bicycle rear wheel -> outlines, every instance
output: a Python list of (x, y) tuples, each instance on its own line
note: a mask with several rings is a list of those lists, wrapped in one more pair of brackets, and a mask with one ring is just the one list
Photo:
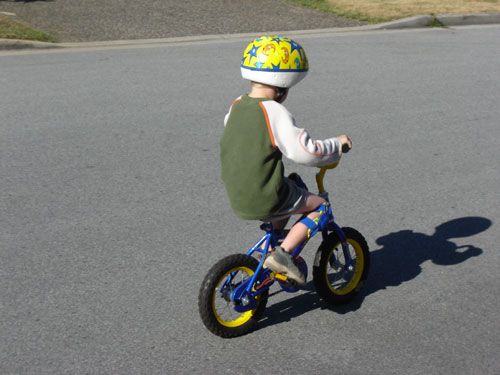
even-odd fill
[(264, 291), (256, 297), (256, 301), (257, 305), (255, 309), (243, 312), (237, 312), (234, 308), (238, 303), (231, 300), (232, 291), (239, 285), (253, 275), (259, 263), (255, 258), (244, 254), (234, 254), (224, 258), (217, 263), (210, 269), (202, 283), (199, 294), (198, 302), (200, 317), (207, 329), (216, 335), (226, 338), (240, 336), (246, 334), (254, 329), (266, 306), (268, 297), (268, 290)]

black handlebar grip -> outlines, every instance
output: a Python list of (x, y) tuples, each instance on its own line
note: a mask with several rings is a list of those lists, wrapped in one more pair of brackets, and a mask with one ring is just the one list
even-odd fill
[(348, 153), (350, 149), (349, 145), (346, 143), (345, 142), (342, 146), (342, 153)]

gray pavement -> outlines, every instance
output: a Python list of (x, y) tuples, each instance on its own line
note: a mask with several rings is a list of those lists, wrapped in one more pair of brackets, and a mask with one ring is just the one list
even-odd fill
[[(258, 331), (234, 340), (220, 340), (205, 329), (198, 316), (196, 302), (199, 285), (208, 268), (222, 256), (245, 249), (259, 236), (258, 224), (234, 219), (218, 174), (218, 146), (223, 117), (232, 100), (249, 88), (239, 77), (239, 57), (249, 40), (231, 39), (120, 48), (75, 48), (0, 56), (0, 318), (0, 374), (304, 374), (472, 374), (497, 375), (499, 367), (500, 295), (499, 209), (500, 109), (500, 52), (499, 25), (445, 29), (299, 34), (293, 36), (306, 48), (311, 64), (310, 76), (289, 94), (286, 104), (301, 124), (319, 138), (346, 132), (353, 139), (354, 148), (326, 179), (338, 223), (358, 228), (367, 238), (372, 254), (372, 269), (362, 296), (351, 305), (331, 310), (320, 301), (311, 284), (297, 294), (279, 294), (272, 297)], [(313, 240), (303, 254), (310, 265), (319, 241)], [(313, 169), (293, 166), (312, 186)]]

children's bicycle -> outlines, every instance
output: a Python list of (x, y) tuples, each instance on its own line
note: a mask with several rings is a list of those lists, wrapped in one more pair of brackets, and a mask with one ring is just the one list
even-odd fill
[[(274, 230), (271, 223), (262, 223), (261, 228), (266, 234), (245, 254), (235, 254), (224, 257), (209, 270), (201, 285), (198, 301), (200, 316), (205, 326), (214, 334), (225, 338), (241, 336), (251, 331), (255, 328), (265, 309), (269, 295), (269, 289), (276, 281), (285, 292), (293, 293), (300, 289), (295, 281), (282, 274), (276, 273), (262, 266), (274, 247), (281, 243), (288, 231)], [(328, 201), (317, 209), (320, 213), (317, 219), (311, 220), (304, 216), (298, 220), (308, 226), (308, 238), (293, 251), (298, 267), (307, 279), (307, 264), (299, 254), (309, 239), (317, 233), (321, 232), (323, 240), (315, 255), (312, 273), (315, 289), (322, 299), (329, 304), (336, 305), (348, 303), (358, 293), (367, 277), (370, 261), (370, 256), (367, 242), (357, 230), (347, 227), (341, 228), (335, 223), (328, 197), (323, 185), (323, 180), (327, 170), (337, 167), (338, 163), (320, 168), (316, 178), (319, 194)]]

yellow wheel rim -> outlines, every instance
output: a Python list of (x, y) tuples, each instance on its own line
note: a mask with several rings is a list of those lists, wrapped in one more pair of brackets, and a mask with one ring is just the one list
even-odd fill
[[(239, 281), (243, 281), (254, 274), (253, 270), (247, 267), (241, 266), (232, 269), (226, 272), (219, 280), (212, 296), (212, 308), (214, 315), (219, 323), (223, 326), (232, 328), (233, 327), (237, 327), (242, 325), (249, 321), (254, 314), (256, 310), (250, 310), (243, 313), (239, 313), (234, 310), (234, 306), (232, 302), (226, 302), (221, 312), (216, 306), (216, 302), (221, 300), (219, 292), (221, 286), (230, 274), (236, 271), (242, 275), (240, 279), (236, 278)], [(220, 313), (225, 312), (227, 316), (222, 317)], [(243, 274), (245, 274), (249, 277), (243, 279)], [(258, 304), (259, 295), (256, 299)]]
[[(330, 253), (327, 262), (327, 267), (325, 267), (325, 277), (328, 285), (332, 293), (339, 295), (345, 295), (349, 293), (356, 288), (361, 279), (364, 267), (364, 255), (361, 247), (358, 242), (352, 239), (347, 239), (349, 246), (350, 253), (352, 258), (355, 262), (354, 267), (354, 271), (350, 279), (338, 286), (331, 283), (328, 274), (330, 261), (335, 251), (335, 247)], [(339, 252), (342, 252), (343, 257), (343, 251), (340, 246)], [(345, 263), (340, 265), (345, 267)]]

